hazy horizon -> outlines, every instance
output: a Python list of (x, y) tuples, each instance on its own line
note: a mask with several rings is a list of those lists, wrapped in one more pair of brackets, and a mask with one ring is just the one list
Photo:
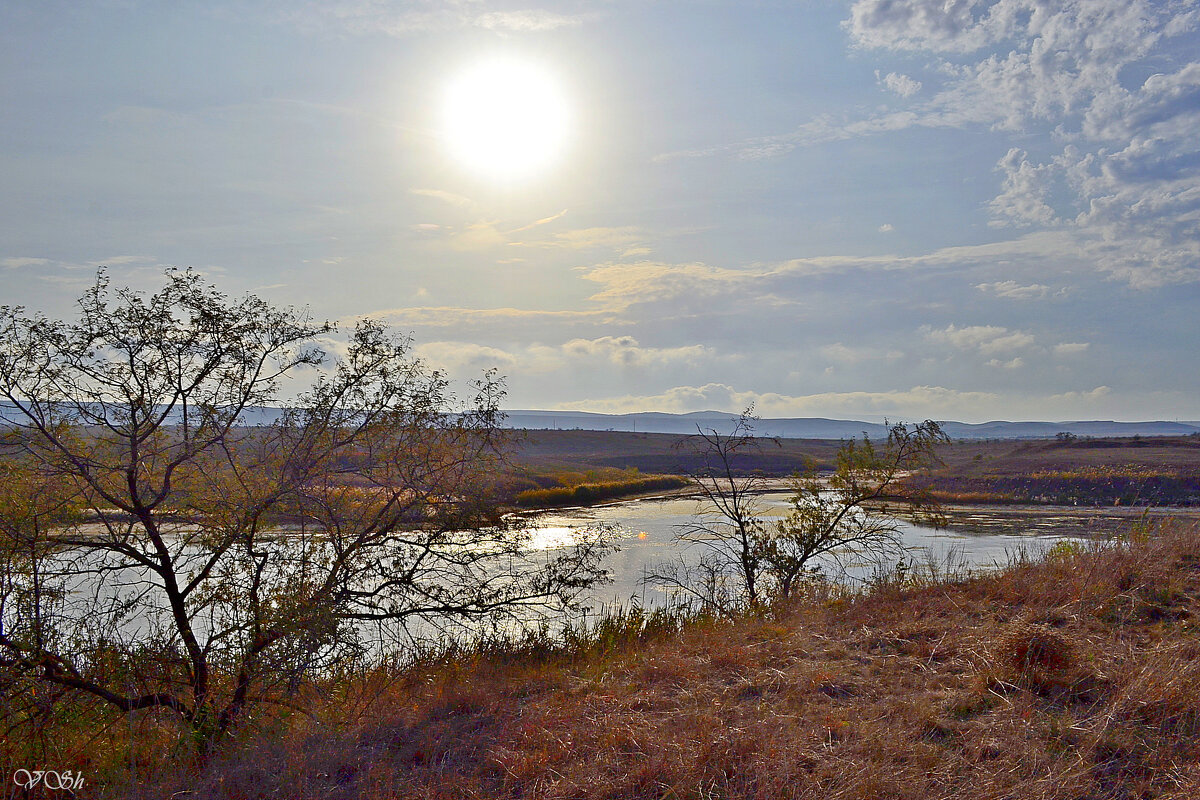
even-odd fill
[(74, 300), (105, 264), (114, 284), (154, 290), (166, 265), (194, 266), (232, 296), (248, 292), (346, 324), (370, 314), (414, 334), (418, 354), (462, 382), (493, 366), (508, 377), (506, 407), (608, 413), (755, 408), (767, 418), (1015, 420), (1199, 420), (1200, 309), (1200, 10), (1194, 4), (1115, 0), (815, 0), (810, 3), (359, 0), (53, 2), (0, 6), (0, 170), (0, 303), (70, 318)]
[[(606, 416), (631, 416), (641, 414), (661, 414), (685, 417), (690, 416), (701, 417), (707, 415), (736, 418), (743, 412), (737, 411), (723, 411), (715, 409), (704, 409), (687, 412), (675, 412), (654, 410), (625, 412), (601, 412), (578, 409), (563, 410), (561, 409), (505, 408), (505, 414), (541, 414), (550, 415), (561, 414), (565, 415), (572, 414)], [(943, 418), (937, 421), (951, 421), (969, 425), (979, 425), (991, 423), (1035, 423), (1040, 422), (1055, 423), (1108, 422), (1162, 422), (1200, 426), (1200, 420), (1140, 418), (1120, 419), (1110, 419), (1090, 418), (1085, 419), (999, 418), (980, 420)], [(782, 416), (760, 417), (765, 420), (782, 419), (826, 419), (834, 421), (881, 423), (887, 421), (896, 422), (913, 421), (918, 418), (891, 418), (884, 415), (863, 415), (854, 417), (806, 415), (804, 416)]]

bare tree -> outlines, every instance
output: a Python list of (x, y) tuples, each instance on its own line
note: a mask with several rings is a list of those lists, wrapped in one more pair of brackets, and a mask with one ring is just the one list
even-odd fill
[(789, 514), (767, 527), (760, 546), (765, 571), (771, 578), (774, 591), (784, 597), (790, 596), (816, 560), (823, 557), (838, 561), (843, 554), (882, 553), (894, 548), (900, 524), (892, 506), (900, 505), (909, 513), (938, 522), (940, 510), (927, 494), (900, 482), (903, 477), (937, 463), (936, 446), (948, 440), (937, 423), (929, 420), (915, 425), (891, 424), (886, 442), (879, 449), (864, 435), (861, 441), (850, 440), (838, 450), (834, 474), (823, 477), (812, 470), (793, 479)]
[[(253, 297), (231, 301), (191, 271), (170, 271), (165, 288), (151, 296), (110, 288), (103, 273), (80, 301), (80, 321), (71, 324), (0, 307), (0, 389), (5, 477), (23, 493), (0, 498), (4, 574), (0, 583), (0, 669), (101, 699), (117, 710), (170, 709), (186, 722), (202, 749), (219, 740), (251, 704), (279, 697), (306, 675), (362, 651), (368, 625), (414, 635), (497, 615), (522, 616), (524, 609), (569, 607), (580, 590), (601, 579), (602, 541), (551, 553), (531, 551), (526, 532), (503, 524), (494, 482), (503, 462), (499, 380), (487, 373), (465, 405), (454, 400), (444, 376), (411, 356), (409, 342), (371, 321), (358, 324), (343, 357), (330, 361), (316, 344), (334, 329)], [(313, 387), (268, 420), (285, 381), (302, 380)]]
[(681, 543), (702, 548), (700, 558), (689, 563), (686, 559), (657, 566), (646, 579), (697, 600), (716, 611), (759, 606), (772, 597), (790, 597), (804, 580), (813, 576), (818, 560), (836, 563), (846, 554), (884, 554), (896, 546), (901, 523), (894, 515), (892, 505), (900, 504), (913, 513), (936, 517), (939, 508), (926, 496), (901, 481), (902, 477), (936, 463), (936, 446), (947, 439), (936, 422), (890, 425), (888, 438), (880, 448), (867, 438), (847, 442), (838, 450), (835, 469), (831, 475), (819, 475), (814, 466), (791, 480), (790, 511), (781, 519), (768, 516), (760, 499), (769, 486), (766, 478), (753, 472), (753, 458), (766, 440), (755, 437), (752, 408), (735, 420), (731, 433), (701, 429), (698, 441), (707, 466), (694, 476), (702, 498), (694, 519), (675, 534)]
[(703, 463), (691, 476), (699, 490), (701, 501), (694, 519), (676, 531), (676, 540), (690, 548), (700, 550), (700, 557), (691, 564), (684, 560), (656, 565), (645, 579), (701, 602), (704, 606), (718, 610), (742, 603), (757, 606), (764, 598), (761, 582), (764, 571), (762, 543), (767, 530), (759, 497), (767, 485), (765, 476), (748, 468), (765, 443), (779, 444), (774, 440), (754, 436), (755, 415), (751, 406), (735, 419), (729, 434), (714, 428), (698, 428), (693, 442)]

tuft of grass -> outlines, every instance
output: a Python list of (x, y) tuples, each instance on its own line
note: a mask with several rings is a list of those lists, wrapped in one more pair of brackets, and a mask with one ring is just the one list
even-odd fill
[(995, 656), (1003, 677), (1008, 683), (1048, 697), (1061, 698), (1072, 696), (1082, 696), (1094, 689), (1100, 677), (1087, 669), (1082, 661), (1076, 644), (1066, 634), (1046, 624), (1022, 620), (1009, 625), (998, 639)]

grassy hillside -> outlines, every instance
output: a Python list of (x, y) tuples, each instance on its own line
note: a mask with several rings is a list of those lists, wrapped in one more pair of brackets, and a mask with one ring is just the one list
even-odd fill
[[(931, 475), (931, 485), (937, 497), (948, 502), (1017, 503), (1048, 503), (1070, 505), (1200, 505), (1200, 437), (1182, 437), (1073, 439), (1024, 441), (956, 441), (938, 449), (946, 465)], [(550, 474), (556, 471), (635, 468), (647, 474), (689, 474), (702, 466), (690, 437), (604, 431), (527, 431), (516, 444), (514, 461), (533, 473)], [(802, 469), (809, 458), (821, 469), (831, 469), (839, 441), (782, 439), (775, 443), (766, 439), (760, 453), (738, 455), (737, 468), (782, 477)]]
[[(644, 473), (665, 474), (686, 474), (703, 466), (697, 453), (703, 450), (692, 436), (605, 431), (563, 430), (517, 431), (514, 442), (514, 462), (534, 470), (583, 470), (601, 468), (635, 468)], [(765, 441), (760, 453), (754, 456), (739, 457), (738, 466), (745, 470), (756, 470), (783, 477), (803, 468), (806, 458), (814, 459), (821, 467), (831, 468), (839, 442), (831, 440), (792, 440)]]
[(85, 734), (65, 705), (40, 740), (5, 741), (3, 768), (33, 762), (83, 770), (89, 781), (81, 796), (225, 798), (821, 798), (825, 800), (961, 798), (1194, 798), (1200, 796), (1200, 656), (1195, 615), (1200, 608), (1200, 529), (1171, 523), (1160, 529), (1140, 529), (1118, 546), (1056, 546), (1044, 560), (1021, 559), (1002, 572), (964, 580), (908, 571), (855, 596), (826, 589), (760, 616), (723, 620), (631, 613), (558, 645), (535, 636), (520, 644), (482, 646), (431, 658), (407, 670), (381, 669), (346, 675), (297, 693), (294, 707), (260, 714), (203, 769), (191, 762), (159, 718), (136, 714)]
[(1073, 505), (1200, 505), (1200, 437), (1186, 437), (1143, 439), (1139, 438), (1072, 439), (1015, 443), (958, 442), (941, 449), (945, 467), (935, 471), (931, 477), (935, 494), (945, 500), (968, 502), (1037, 502)]

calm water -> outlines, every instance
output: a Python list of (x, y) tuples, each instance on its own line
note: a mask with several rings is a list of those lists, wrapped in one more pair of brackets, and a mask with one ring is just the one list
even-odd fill
[[(528, 515), (531, 523), (537, 530), (535, 541), (544, 548), (569, 544), (581, 530), (599, 525), (615, 525), (620, 541), (620, 551), (611, 555), (605, 564), (613, 574), (613, 583), (594, 590), (593, 603), (627, 603), (634, 598), (646, 604), (656, 604), (665, 599), (664, 589), (643, 584), (644, 571), (658, 563), (681, 558), (694, 561), (700, 554), (695, 546), (688, 548), (675, 540), (677, 527), (691, 521), (700, 506), (695, 498), (679, 497), (628, 501), (602, 506)], [(983, 568), (1005, 563), (1015, 551), (1045, 548), (1062, 539), (1077, 539), (1096, 529), (1092, 519), (1073, 514), (1069, 509), (1043, 510), (1025, 517), (1007, 515), (1002, 520), (986, 513), (960, 515), (950, 528), (941, 530), (900, 521), (900, 539), (906, 558), (922, 563), (930, 561)], [(783, 516), (787, 511), (788, 492), (775, 492), (762, 495), (762, 504), (767, 515)], [(878, 565), (861, 561), (849, 567), (850, 580), (866, 579)], [(832, 576), (839, 569), (826, 561), (825, 570)]]
[[(608, 557), (605, 564), (614, 582), (594, 589), (586, 600), (591, 608), (637, 601), (644, 605), (659, 605), (668, 599), (665, 589), (644, 583), (645, 572), (659, 563), (681, 559), (694, 563), (702, 551), (675, 541), (678, 527), (692, 521), (701, 504), (689, 496), (671, 498), (631, 500), (602, 506), (524, 515), (533, 531), (532, 547), (548, 552), (569, 545), (590, 528), (605, 526), (615, 530), (620, 549)], [(1022, 550), (1035, 552), (1058, 541), (1108, 535), (1138, 519), (1137, 513), (1092, 509), (1050, 508), (1003, 509), (989, 508), (963, 508), (954, 515), (952, 527), (941, 530), (900, 521), (900, 542), (904, 557), (918, 565), (930, 562), (959, 569), (964, 567), (987, 568), (1006, 563), (1012, 554)], [(88, 598), (115, 599), (115, 592), (129, 592), (148, 585), (149, 578), (138, 570), (129, 569), (113, 577), (102, 587), (92, 574), (80, 576), (70, 584), (76, 599), (88, 603)], [(852, 581), (869, 578), (875, 570), (889, 567), (900, 554), (895, 554), (885, 566), (873, 561), (846, 559), (846, 572), (828, 561), (823, 565), (829, 577), (845, 577)], [(761, 495), (761, 506), (766, 516), (786, 514), (789, 492), (775, 492)], [(147, 621), (136, 614), (108, 630), (105, 635), (135, 636), (145, 632)], [(422, 634), (425, 626), (417, 624), (412, 631)], [(363, 624), (364, 633), (375, 627)]]

